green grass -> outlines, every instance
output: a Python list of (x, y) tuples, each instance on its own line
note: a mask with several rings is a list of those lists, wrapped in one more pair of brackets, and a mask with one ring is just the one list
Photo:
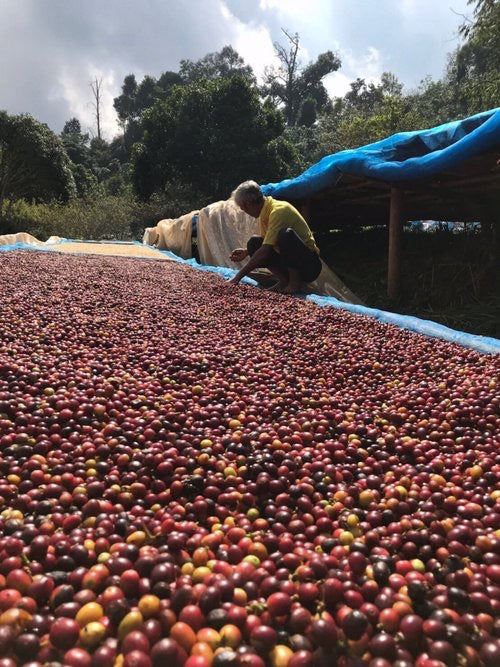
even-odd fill
[(465, 233), (456, 235), (449, 232), (404, 232), (402, 242), (401, 293), (398, 303), (390, 303), (387, 297), (387, 230), (382, 228), (372, 228), (359, 231), (348, 231), (324, 235), (318, 239), (324, 259), (346, 284), (351, 289), (370, 307), (385, 309), (432, 320), (453, 328), (476, 334), (500, 338), (500, 268), (498, 258), (492, 258), (492, 248), (485, 245), (480, 233)]

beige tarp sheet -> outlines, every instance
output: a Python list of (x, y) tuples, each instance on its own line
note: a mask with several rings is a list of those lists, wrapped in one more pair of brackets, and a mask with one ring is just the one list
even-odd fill
[(45, 242), (39, 240), (35, 237), (28, 233), (22, 232), (18, 232), (20, 233), (0, 235), (0, 245), (13, 245), (17, 243), (24, 243), (30, 245), (41, 245), (45, 246), (56, 243), (62, 239), (57, 236), (52, 236)]
[(153, 245), (161, 250), (167, 250), (184, 259), (188, 259), (192, 257), (191, 241), (192, 235), (192, 220), (197, 211), (193, 211), (176, 219), (166, 219), (162, 220), (153, 228), (147, 228), (144, 235), (143, 242), (148, 245)]
[(246, 214), (237, 207), (231, 199), (214, 203), (200, 210), (198, 225), (198, 245), (200, 260), (203, 264), (235, 268), (240, 268), (244, 263), (235, 263), (230, 260), (231, 251), (237, 248), (245, 248), (248, 240), (251, 236), (259, 234), (259, 221)]
[[(205, 265), (225, 267), (236, 269), (241, 267), (244, 263), (235, 263), (230, 260), (231, 251), (238, 247), (245, 247), (249, 237), (259, 233), (259, 221), (244, 213), (230, 199), (214, 203), (198, 211), (194, 211), (179, 218), (160, 221), (156, 227), (146, 229), (143, 238), (145, 244), (154, 245), (160, 249), (168, 250), (185, 259), (191, 258), (191, 238), (193, 217), (198, 213), (197, 239), (200, 262)], [(317, 280), (309, 285), (309, 292), (324, 296), (332, 296), (342, 301), (358, 304), (363, 303), (357, 298), (323, 261), (323, 269)]]
[(67, 241), (64, 243), (57, 243), (61, 240), (66, 240), (59, 237), (50, 237), (48, 241), (44, 242), (29, 234), (23, 232), (14, 234), (0, 235), (0, 246), (11, 245), (22, 243), (29, 245), (41, 247), (52, 252), (71, 254), (102, 255), (109, 256), (120, 256), (140, 258), (147, 258), (163, 260), (170, 260), (169, 257), (155, 248), (135, 243), (118, 243), (111, 241)]

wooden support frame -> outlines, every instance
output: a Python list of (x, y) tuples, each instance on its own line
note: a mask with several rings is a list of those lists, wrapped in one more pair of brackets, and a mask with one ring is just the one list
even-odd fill
[(391, 187), (389, 223), (388, 269), (387, 286), (387, 294), (390, 301), (396, 302), (400, 294), (401, 243), (403, 222), (403, 193), (401, 189), (396, 187)]

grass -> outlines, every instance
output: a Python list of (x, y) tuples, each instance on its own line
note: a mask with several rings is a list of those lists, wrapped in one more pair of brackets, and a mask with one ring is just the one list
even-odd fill
[(448, 231), (428, 232), (404, 232), (402, 242), (401, 293), (398, 303), (390, 303), (387, 297), (387, 230), (382, 228), (373, 228), (360, 231), (348, 231), (325, 235), (318, 239), (324, 259), (346, 284), (351, 289), (370, 307), (386, 309), (427, 319), (470, 333), (500, 338), (500, 270), (498, 258), (492, 257), (492, 247), (486, 247), (480, 233), (468, 232), (455, 235)]

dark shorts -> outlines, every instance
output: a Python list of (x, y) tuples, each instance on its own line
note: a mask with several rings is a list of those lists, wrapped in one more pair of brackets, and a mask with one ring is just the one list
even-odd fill
[[(317, 253), (309, 249), (295, 232), (290, 228), (280, 230), (277, 241), (277, 246), (280, 252), (273, 250), (271, 255), (263, 267), (271, 269), (274, 268), (285, 272), (289, 269), (297, 270), (302, 281), (307, 283), (316, 280), (322, 269), (321, 261)], [(259, 236), (252, 236), (247, 243), (247, 251), (251, 257), (263, 244), (263, 237)]]

